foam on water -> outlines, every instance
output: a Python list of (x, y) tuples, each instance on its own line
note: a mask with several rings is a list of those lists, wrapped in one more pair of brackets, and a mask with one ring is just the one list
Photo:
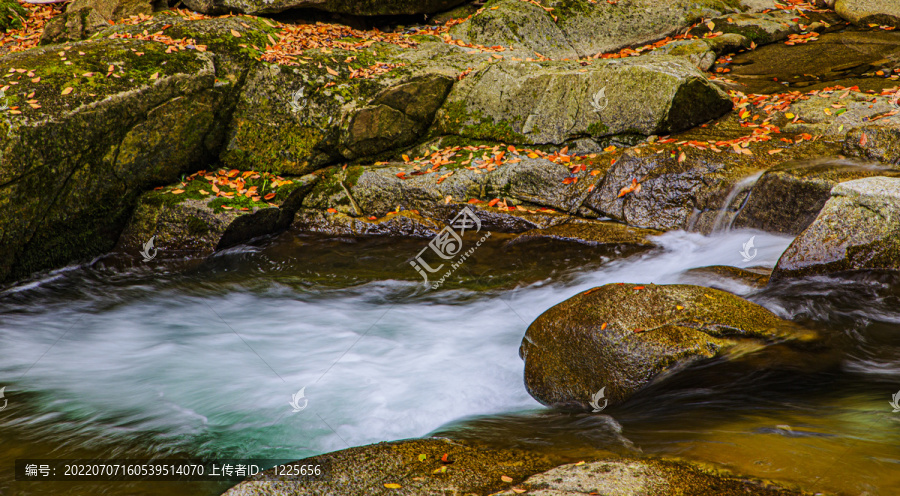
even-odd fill
[[(23, 408), (6, 422), (29, 423), (50, 439), (80, 434), (104, 444), (151, 435), (156, 450), (184, 449), (198, 454), (267, 457), (299, 457), (373, 442), (425, 435), (445, 423), (471, 415), (507, 412), (540, 407), (524, 390), (518, 346), (528, 324), (551, 306), (587, 288), (610, 282), (665, 283), (681, 282), (687, 269), (717, 264), (737, 266), (773, 265), (791, 239), (757, 232), (735, 231), (709, 237), (685, 232), (668, 233), (655, 239), (662, 249), (608, 264), (603, 269), (578, 275), (574, 284), (541, 283), (504, 292), (473, 293), (457, 290), (404, 299), (413, 283), (387, 281), (328, 293), (303, 292), (274, 285), (265, 292), (233, 291), (221, 296), (196, 296), (170, 288), (125, 301), (113, 300), (101, 310), (87, 310), (76, 300), (50, 309), (0, 313), (0, 380), (13, 407)], [(758, 257), (750, 262), (742, 262), (741, 245), (755, 234)], [(302, 412), (292, 413), (291, 396), (304, 387), (308, 405)]]

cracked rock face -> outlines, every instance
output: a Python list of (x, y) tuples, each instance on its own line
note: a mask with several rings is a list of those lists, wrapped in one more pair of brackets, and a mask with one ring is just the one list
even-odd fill
[(872, 269), (900, 270), (900, 179), (884, 177), (872, 177), (841, 183), (832, 190), (830, 198), (814, 222), (795, 239), (782, 256), (773, 273), (773, 280), (810, 275), (827, 274)]

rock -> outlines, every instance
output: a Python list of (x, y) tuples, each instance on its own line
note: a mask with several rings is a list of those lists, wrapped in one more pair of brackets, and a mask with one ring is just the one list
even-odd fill
[(865, 158), (889, 164), (900, 165), (900, 119), (891, 118), (891, 122), (887, 122), (862, 126), (848, 133), (844, 142), (844, 150), (848, 155)]
[(900, 270), (900, 178), (871, 177), (839, 184), (831, 191), (832, 195), (814, 222), (796, 238), (781, 257), (772, 275), (773, 282), (781, 279), (812, 275), (829, 274), (871, 269)]
[(190, 9), (207, 14), (243, 13), (256, 15), (282, 12), (287, 10), (308, 8), (329, 12), (363, 16), (429, 14), (449, 9), (464, 2), (465, 0), (309, 0), (187, 0), (185, 3)]
[(763, 289), (769, 282), (771, 270), (764, 267), (755, 267), (744, 269), (728, 266), (709, 266), (692, 269), (685, 272), (686, 279), (698, 284), (733, 293), (737, 293), (739, 288)]
[(150, 15), (153, 11), (153, 5), (151, 0), (75, 0), (67, 6), (66, 12), (53, 18), (47, 24), (41, 37), (42, 44), (81, 40), (109, 26), (110, 22), (120, 20), (133, 15)]
[(525, 58), (545, 56), (554, 59), (579, 58), (579, 53), (569, 42), (564, 33), (545, 9), (538, 5), (517, 0), (500, 0), (491, 7), (473, 16), (470, 20), (453, 27), (451, 31), (452, 35), (469, 43), (487, 46), (503, 45), (522, 51)]
[(713, 470), (683, 461), (652, 459), (638, 459), (618, 458), (561, 466), (531, 477), (516, 486), (519, 491), (509, 489), (494, 494), (498, 496), (513, 496), (521, 493), (523, 488), (528, 495), (545, 496), (579, 496), (587, 494), (601, 494), (609, 496), (635, 496), (639, 495), (656, 496), (670, 495), (691, 496), (704, 496), (714, 494), (718, 496), (741, 496), (749, 494), (760, 496), (798, 496), (811, 494), (788, 488), (776, 483), (734, 475), (719, 469)]
[[(422, 173), (431, 165), (426, 161), (417, 175), (411, 175), (410, 164), (395, 164), (371, 167), (352, 167), (345, 170), (329, 169), (323, 181), (306, 200), (304, 207), (321, 209), (334, 208), (355, 216), (381, 216), (399, 207), (410, 210), (419, 210), (432, 217), (438, 218), (434, 211), (444, 205), (448, 196), (455, 201), (478, 199), (485, 201), (501, 197), (515, 200), (513, 204), (522, 202), (567, 211), (577, 211), (597, 179), (584, 170), (573, 175), (566, 166), (542, 158), (534, 159), (525, 157), (514, 163), (506, 164), (487, 172), (483, 169), (454, 168), (442, 181), (439, 177), (449, 173)], [(573, 176), (581, 179), (575, 184), (563, 182)]]
[[(116, 251), (136, 254), (147, 241), (154, 237), (155, 247), (163, 253), (174, 253), (180, 257), (201, 258), (261, 236), (272, 234), (289, 227), (306, 194), (310, 191), (318, 179), (314, 174), (300, 178), (287, 179), (291, 182), (265, 191), (275, 192), (275, 197), (267, 201), (236, 197), (232, 199), (201, 193), (212, 186), (200, 177), (192, 177), (183, 187), (181, 182), (163, 191), (152, 191), (142, 195), (133, 215), (120, 240)], [(185, 191), (179, 194), (173, 194), (172, 190)], [(256, 184), (264, 182), (261, 177)]]
[(655, 246), (647, 237), (661, 234), (660, 232), (629, 227), (623, 224), (612, 222), (593, 221), (577, 219), (572, 219), (571, 221), (550, 227), (530, 230), (518, 235), (509, 243), (518, 243), (539, 240), (548, 240), (572, 242), (597, 247), (620, 249), (649, 248)]
[(700, 36), (713, 32), (722, 32), (728, 34), (738, 34), (743, 36), (759, 45), (767, 44), (787, 39), (790, 34), (799, 34), (802, 30), (799, 25), (799, 19), (788, 11), (777, 10), (769, 13), (741, 13), (713, 18), (707, 23), (703, 23), (691, 30), (691, 35)]
[[(500, 477), (507, 477), (519, 481), (560, 464), (563, 460), (527, 451), (485, 448), (445, 439), (422, 439), (391, 442), (352, 448), (301, 460), (296, 464), (328, 464), (331, 480), (298, 482), (279, 478), (272, 469), (252, 477), (227, 491), (223, 496), (272, 496), (338, 494), (355, 494), (378, 495), (403, 494), (489, 494), (509, 486)], [(398, 488), (386, 487), (386, 484), (399, 484)], [(449, 463), (441, 463), (445, 455)]]
[[(0, 240), (0, 280), (7, 280), (97, 255), (113, 248), (141, 192), (172, 181), (199, 168), (198, 164), (215, 160), (229, 118), (226, 98), (232, 87), (227, 81), (216, 83), (216, 71), (211, 54), (189, 49), (166, 54), (164, 44), (137, 40), (101, 40), (74, 43), (67, 49), (70, 65), (64, 65), (57, 53), (61, 47), (43, 47), (4, 56), (0, 61), (3, 74), (14, 68), (28, 68), (41, 78), (37, 83), (23, 73), (16, 78), (19, 84), (5, 94), (5, 105), (22, 107), (18, 114), (4, 111), (0, 170)], [(89, 76), (83, 75), (112, 65), (112, 78), (100, 73)], [(40, 102), (40, 108), (32, 108), (24, 102), (30, 98)]]
[(597, 60), (584, 67), (574, 62), (533, 62), (501, 61), (469, 75), (456, 85), (435, 119), (438, 132), (458, 135), (468, 138), (519, 144), (562, 144), (568, 140), (588, 136), (596, 138), (626, 133), (649, 135), (680, 131), (719, 116), (733, 107), (730, 99), (693, 66), (679, 58), (665, 57), (634, 57), (622, 59)]
[[(233, 124), (222, 159), (228, 166), (240, 169), (263, 168), (285, 174), (305, 174), (335, 161), (373, 155), (397, 147), (411, 144), (423, 134), (446, 97), (454, 79), (438, 74), (410, 75), (387, 73), (375, 79), (351, 79), (347, 66), (337, 65), (342, 75), (329, 74), (331, 60), (320, 53), (325, 65), (320, 68), (312, 64), (299, 67), (259, 64), (251, 72), (238, 101)], [(360, 53), (335, 51), (333, 57), (346, 58)]]
[(695, 39), (693, 40), (681, 40), (669, 43), (664, 46), (652, 51), (649, 56), (654, 56), (668, 55), (676, 57), (683, 57), (690, 61), (690, 63), (702, 71), (708, 70), (716, 62), (716, 54), (712, 49), (711, 45), (702, 39)]
[(704, 287), (681, 285), (660, 286), (656, 285), (610, 284), (577, 295), (547, 310), (530, 325), (521, 344), (519, 354), (525, 362), (525, 383), (530, 395), (545, 405), (569, 409), (591, 410), (592, 397), (603, 388), (610, 405), (620, 404), (645, 387), (694, 363), (720, 356), (739, 343), (746, 353), (748, 347), (760, 349), (765, 345), (777, 342), (814, 339), (814, 334), (776, 316), (764, 308), (728, 293)]
[(830, 197), (832, 188), (839, 183), (871, 176), (900, 176), (900, 171), (879, 164), (833, 158), (825, 158), (798, 162), (793, 161), (780, 164), (766, 171), (753, 187), (749, 195), (730, 223), (733, 228), (752, 228), (773, 232), (796, 235), (808, 227), (814, 220)]
[(859, 26), (867, 26), (870, 24), (888, 25), (900, 28), (900, 4), (893, 0), (837, 0), (834, 4), (835, 11), (843, 18)]
[(334, 236), (346, 237), (365, 236), (377, 236), (425, 238), (432, 238), (446, 226), (442, 223), (422, 216), (410, 211), (405, 211), (390, 214), (378, 219), (356, 218), (340, 213), (322, 212), (318, 210), (304, 209), (298, 213), (293, 224), (294, 229), (301, 232), (312, 232)]
[(487, 46), (502, 45), (523, 53), (525, 57), (535, 57), (535, 52), (551, 58), (580, 58), (653, 42), (685, 29), (704, 17), (712, 17), (733, 11), (721, 2), (705, 0), (678, 0), (662, 3), (651, 0), (636, 0), (614, 4), (584, 0), (558, 1), (548, 3), (546, 9), (536, 5), (524, 5), (518, 0), (502, 0), (492, 3), (490, 9), (483, 9), (469, 20), (454, 27), (450, 33), (470, 42)]
[(17, 2), (13, 0), (4, 0), (0, 2), (0, 25), (0, 31), (5, 32), (14, 29), (22, 27), (22, 20), (28, 16), (27, 11)]

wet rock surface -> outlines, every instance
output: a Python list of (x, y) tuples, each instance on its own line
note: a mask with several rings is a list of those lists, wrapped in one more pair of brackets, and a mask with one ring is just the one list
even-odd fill
[(645, 387), (692, 364), (720, 356), (743, 341), (761, 349), (765, 344), (791, 340), (812, 341), (816, 334), (781, 319), (762, 307), (725, 292), (704, 287), (683, 285), (654, 285), (610, 284), (583, 292), (549, 309), (530, 325), (520, 347), (520, 355), (525, 362), (525, 384), (530, 394), (545, 405), (563, 408), (589, 410), (608, 400), (611, 406), (621, 403)]
[(833, 274), (870, 269), (900, 270), (900, 178), (871, 177), (842, 183), (834, 188), (828, 201), (814, 222), (798, 236), (781, 257), (773, 273), (773, 281), (800, 276)]

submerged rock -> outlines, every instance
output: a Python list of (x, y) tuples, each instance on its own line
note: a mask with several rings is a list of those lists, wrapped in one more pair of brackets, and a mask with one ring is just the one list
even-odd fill
[(744, 353), (757, 350), (771, 343), (814, 339), (816, 334), (779, 318), (764, 308), (729, 293), (704, 287), (681, 285), (659, 285), (608, 284), (577, 295), (547, 310), (530, 325), (521, 344), (519, 354), (525, 362), (525, 384), (530, 394), (543, 404), (560, 408), (590, 410), (597, 394), (611, 405), (621, 403), (651, 383), (697, 362), (724, 355), (739, 344)]
[(273, 470), (268, 470), (241, 483), (227, 491), (223, 496), (271, 496), (341, 494), (353, 495), (424, 494), (488, 494), (510, 486), (501, 477), (511, 478), (514, 482), (559, 465), (563, 460), (527, 451), (485, 448), (445, 439), (421, 439), (384, 443), (347, 449), (301, 460), (295, 464), (328, 464), (331, 480), (323, 481), (297, 482), (278, 477)]
[(625, 458), (607, 454), (598, 460), (561, 465), (565, 460), (559, 457), (519, 450), (497, 449), (470, 443), (438, 438), (399, 441), (352, 448), (300, 460), (291, 465), (320, 465), (327, 468), (331, 479), (320, 481), (295, 481), (279, 475), (272, 469), (252, 477), (230, 489), (223, 496), (379, 495), (510, 495), (523, 493), (541, 495), (569, 495), (602, 494), (612, 496), (662, 496), (676, 494), (686, 496), (734, 496), (750, 494), (766, 496), (801, 496), (809, 493), (793, 490), (775, 482), (735, 475), (721, 469), (715, 469), (679, 460)]
[(838, 184), (832, 191), (832, 195), (814, 222), (796, 238), (781, 257), (772, 275), (773, 281), (784, 278), (872, 269), (900, 270), (900, 178), (872, 177)]

